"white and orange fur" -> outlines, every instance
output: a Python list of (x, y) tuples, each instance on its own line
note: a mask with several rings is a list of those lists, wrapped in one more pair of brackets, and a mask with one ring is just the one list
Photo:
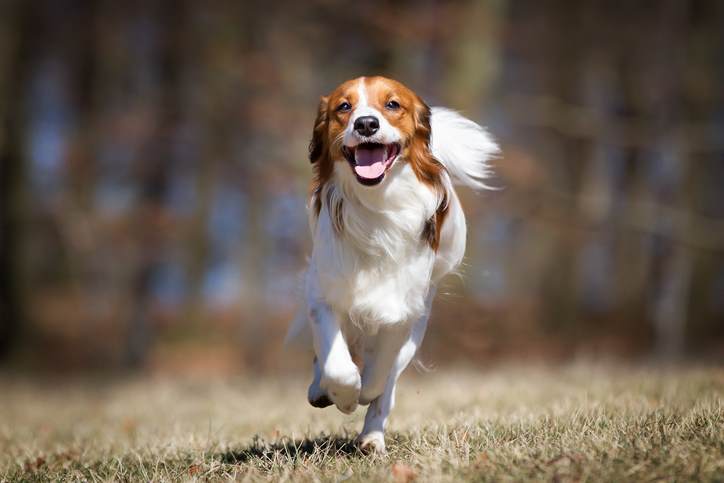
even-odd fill
[(294, 338), (309, 329), (314, 349), (314, 378), (308, 392), (309, 403), (320, 408), (333, 404), (344, 413), (351, 413), (360, 405), (369, 405), (363, 428), (357, 440), (362, 450), (385, 453), (384, 429), (394, 404), (396, 380), (414, 357), (424, 336), (436, 286), (442, 277), (456, 269), (464, 256), (466, 240), (466, 220), (452, 183), (483, 189), (488, 175), (488, 161), (499, 149), (483, 128), (448, 108), (429, 108), (413, 91), (396, 81), (381, 77), (363, 77), (345, 82), (321, 99), (310, 145), (310, 159), (316, 171), (308, 209), (314, 246), (305, 277), (306, 314), (293, 323), (287, 338)]

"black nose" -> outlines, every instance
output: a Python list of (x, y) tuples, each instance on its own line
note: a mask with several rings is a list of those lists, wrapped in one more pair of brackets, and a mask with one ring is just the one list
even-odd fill
[(363, 136), (370, 136), (374, 134), (378, 131), (379, 127), (379, 122), (377, 118), (373, 116), (363, 116), (356, 119), (354, 123), (354, 130), (359, 134)]

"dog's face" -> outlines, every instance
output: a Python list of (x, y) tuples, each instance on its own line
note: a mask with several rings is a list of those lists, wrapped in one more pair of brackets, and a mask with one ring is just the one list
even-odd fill
[(382, 183), (392, 166), (397, 162), (410, 162), (417, 173), (431, 156), (429, 152), (430, 126), (430, 109), (414, 92), (399, 82), (382, 77), (360, 77), (343, 83), (330, 94), (321, 99), (310, 146), (310, 162), (317, 163), (318, 177), (323, 178), (330, 176), (335, 162), (348, 164), (358, 183), (367, 187), (373, 187)]

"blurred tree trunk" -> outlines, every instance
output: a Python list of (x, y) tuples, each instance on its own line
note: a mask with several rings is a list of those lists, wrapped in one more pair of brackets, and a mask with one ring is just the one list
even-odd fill
[[(724, 92), (721, 87), (724, 82), (724, 65), (721, 61), (724, 50), (724, 5), (721, 1), (705, 4), (690, 4), (689, 19), (688, 52), (695, 53), (683, 71), (684, 83), (684, 103), (688, 117), (692, 119), (702, 119), (706, 123), (711, 123), (711, 138), (707, 139), (696, 129), (690, 128), (686, 130), (691, 152), (687, 175), (680, 196), (680, 204), (687, 209), (686, 214), (693, 221), (689, 227), (689, 235), (698, 234), (698, 247), (686, 246), (690, 266), (688, 276), (688, 296), (685, 300), (686, 325), (682, 328), (685, 341), (686, 355), (700, 357), (709, 355), (701, 349), (713, 349), (714, 361), (722, 361), (722, 342), (724, 335), (724, 251), (722, 224), (724, 220), (724, 191), (721, 186), (724, 175), (724, 154), (721, 134), (724, 130)], [(709, 79), (710, 83), (696, 83), (691, 80), (703, 77)]]
[[(654, 74), (657, 81), (656, 92), (659, 98), (650, 115), (657, 123), (661, 137), (658, 158), (654, 162), (662, 164), (672, 158), (681, 166), (679, 175), (662, 176), (649, 173), (649, 194), (658, 213), (652, 224), (656, 229), (656, 248), (649, 251), (653, 272), (647, 283), (653, 289), (655, 298), (651, 312), (654, 336), (653, 352), (656, 358), (666, 362), (678, 361), (684, 357), (686, 346), (687, 307), (689, 302), (692, 270), (691, 248), (683, 241), (692, 228), (689, 215), (691, 211), (690, 183), (681, 182), (696, 171), (688, 169), (694, 154), (684, 133), (677, 135), (677, 130), (681, 124), (673, 121), (692, 119), (691, 113), (681, 105), (684, 97), (682, 72), (686, 70), (687, 62), (678, 46), (687, 46), (690, 12), (688, 3), (670, 0), (661, 4), (659, 27), (652, 33), (659, 48), (657, 55), (652, 56), (649, 78)], [(683, 216), (678, 221), (673, 219), (670, 206), (678, 207)]]
[(22, 330), (27, 323), (27, 316), (24, 305), (23, 233), (25, 214), (27, 210), (25, 198), (25, 152), (23, 144), (25, 124), (25, 89), (29, 75), (29, 63), (33, 49), (33, 28), (30, 2), (17, 1), (0, 6), (0, 13), (5, 19), (3, 37), (9, 41), (4, 48), (8, 60), (4, 59), (0, 103), (3, 133), (0, 133), (0, 360), (6, 359), (17, 345)]
[(445, 87), (444, 91), (450, 93), (450, 99), (445, 99), (455, 108), (466, 108), (468, 115), (477, 115), (477, 111), (483, 109), (483, 102), (487, 100), (492, 82), (499, 67), (499, 29), (498, 20), (501, 16), (502, 5), (494, 2), (474, 2), (460, 3), (455, 14), (461, 17), (459, 30), (453, 33), (455, 49), (451, 54), (451, 65), (441, 73)]
[(133, 280), (132, 295), (136, 306), (130, 318), (125, 362), (130, 367), (139, 367), (145, 364), (153, 337), (152, 309), (153, 305), (153, 284), (164, 263), (165, 237), (163, 231), (163, 225), (166, 197), (169, 185), (170, 174), (176, 155), (174, 148), (177, 141), (175, 137), (180, 115), (179, 111), (182, 104), (180, 80), (180, 65), (183, 53), (179, 47), (186, 23), (186, 3), (165, 1), (157, 8), (152, 7), (155, 22), (158, 26), (160, 72), (156, 87), (161, 94), (157, 110), (156, 131), (146, 152), (141, 155), (140, 204), (140, 223), (138, 227), (142, 242), (142, 256)]
[[(579, 231), (574, 223), (581, 217), (580, 208), (569, 200), (578, 200), (582, 189), (585, 169), (590, 156), (590, 141), (569, 132), (549, 133), (555, 144), (555, 156), (551, 158), (552, 185), (556, 212), (565, 220), (571, 220), (575, 222), (553, 235), (556, 239), (544, 274), (543, 297), (547, 302), (543, 314), (545, 327), (558, 330), (570, 336), (582, 327), (578, 320), (577, 304), (579, 289), (575, 276), (580, 246), (578, 242)], [(589, 40), (583, 35), (571, 42), (570, 34), (581, 21), (585, 1), (571, 6), (568, 2), (554, 1), (555, 8), (538, 8), (545, 17), (550, 28), (541, 40), (542, 55), (547, 83), (544, 95), (548, 95), (567, 106), (581, 105), (583, 59), (589, 54)]]

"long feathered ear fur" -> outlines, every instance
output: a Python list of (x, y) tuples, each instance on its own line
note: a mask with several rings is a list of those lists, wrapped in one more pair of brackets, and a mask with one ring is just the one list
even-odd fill
[(317, 116), (314, 125), (312, 138), (309, 147), (309, 158), (311, 163), (315, 163), (328, 154), (328, 149), (326, 140), (327, 132), (327, 117), (328, 97), (322, 97), (319, 104)]
[(333, 163), (330, 158), (328, 140), (328, 131), (327, 127), (328, 121), (328, 97), (324, 96), (320, 100), (317, 116), (314, 125), (312, 137), (309, 147), (309, 160), (314, 166), (314, 171), (315, 175), (312, 183), (311, 194), (311, 200), (314, 214), (318, 216), (321, 209), (321, 192), (324, 185), (331, 176)]
[(432, 188), (438, 194), (438, 204), (435, 212), (431, 218), (426, 221), (422, 236), (429, 244), (433, 250), (437, 250), (440, 240), (441, 228), (447, 214), (449, 197), (447, 190), (443, 181), (445, 170), (442, 163), (436, 158), (431, 150), (431, 137), (432, 133), (431, 118), (431, 109), (418, 97), (414, 113), (415, 125), (415, 131), (409, 147), (408, 161), (418, 180)]
[(414, 111), (415, 129), (409, 148), (408, 159), (414, 172), (419, 180), (429, 185), (434, 185), (440, 178), (440, 174), (443, 170), (442, 165), (434, 157), (430, 149), (431, 133), (431, 109), (418, 97)]

